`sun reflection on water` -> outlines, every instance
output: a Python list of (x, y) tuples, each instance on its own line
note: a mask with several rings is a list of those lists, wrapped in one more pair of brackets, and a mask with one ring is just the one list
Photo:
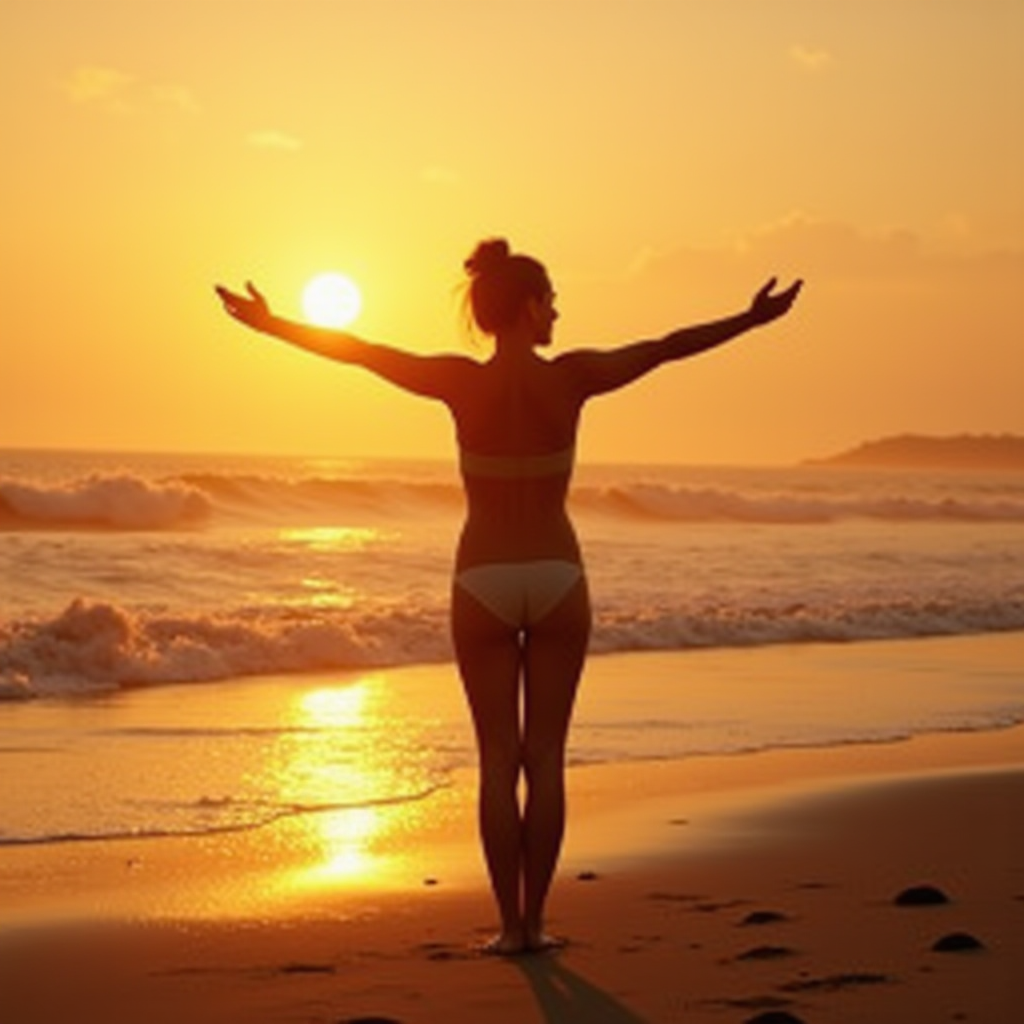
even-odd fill
[(301, 545), (313, 551), (332, 551), (340, 549), (361, 550), (374, 543), (383, 540), (386, 536), (382, 531), (372, 528), (333, 526), (314, 526), (310, 527), (291, 527), (280, 530), (278, 536), (283, 542)]
[(418, 800), (402, 800), (430, 788), (415, 767), (399, 754), (413, 744), (399, 715), (389, 714), (385, 704), (386, 691), (377, 677), (371, 676), (298, 694), (289, 710), (287, 726), (272, 765), (268, 766), (281, 804), (303, 810), (293, 820), (292, 834), (300, 865), (288, 882), (293, 889), (323, 889), (345, 884), (369, 887), (382, 885), (398, 859), (402, 837), (421, 810)]

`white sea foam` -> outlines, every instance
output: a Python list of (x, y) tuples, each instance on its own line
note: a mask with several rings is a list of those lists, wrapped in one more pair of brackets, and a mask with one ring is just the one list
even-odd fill
[[(389, 475), (368, 477), (359, 475), (288, 477), (248, 473), (188, 473), (161, 479), (121, 472), (49, 483), (0, 477), (0, 530), (27, 530), (59, 527), (119, 530), (171, 530), (203, 523), (307, 521), (341, 516), (368, 521), (414, 520), (425, 515), (456, 516), (464, 505), (459, 485), (444, 474), (427, 477)], [(742, 478), (712, 487), (639, 478), (609, 485), (580, 481), (570, 499), (576, 513), (623, 521), (659, 521), (681, 523), (816, 524), (865, 519), (896, 523), (957, 522), (1024, 522), (1024, 491), (1011, 483), (1007, 488), (924, 491), (914, 477), (887, 477), (884, 489), (851, 487), (849, 478), (834, 479), (831, 485), (808, 492), (798, 471), (790, 480), (780, 476), (781, 489), (750, 488)]]
[[(350, 839), (357, 850), (367, 827), (386, 825), (373, 808), (424, 799), (428, 816), (430, 795), (476, 761), (472, 730), (455, 672), (362, 672), (260, 680), (235, 680), (231, 685), (180, 690), (137, 689), (114, 700), (43, 701), (0, 709), (0, 766), (17, 785), (3, 788), (0, 846), (65, 844), (104, 839), (193, 836), (260, 827), (285, 816), (305, 816), (304, 827), (340, 851)], [(687, 758), (771, 749), (892, 741), (923, 733), (1001, 728), (1024, 720), (1020, 633), (978, 640), (955, 638), (921, 643), (814, 645), (796, 654), (790, 646), (749, 652), (698, 651), (686, 658), (592, 659), (570, 737), (570, 765)]]
[(684, 523), (723, 522), (799, 525), (836, 522), (851, 519), (867, 519), (894, 522), (1024, 522), (1024, 501), (976, 496), (966, 500), (949, 497), (931, 499), (897, 493), (883, 496), (868, 495), (849, 498), (838, 496), (807, 497), (797, 494), (753, 495), (726, 489), (699, 489), (647, 484), (598, 490), (583, 488), (576, 492), (575, 501), (580, 508), (600, 514)]
[[(262, 674), (433, 662), (451, 658), (446, 612), (452, 552), (464, 503), (450, 466), (185, 457), (21, 456), (4, 460), (0, 452), (0, 699)], [(583, 467), (571, 500), (587, 562), (595, 608), (594, 652), (739, 646), (1024, 630), (1024, 481), (1020, 474), (980, 475), (852, 473), (818, 469), (756, 470), (668, 467)]]
[(111, 604), (77, 599), (55, 618), (18, 620), (0, 628), (0, 697), (62, 695), (159, 683), (212, 681), (247, 675), (342, 669), (442, 660), (449, 655), (442, 610), (413, 617), (398, 607), (377, 608), (372, 615), (329, 614), (276, 608), (255, 608), (228, 614), (163, 614), (129, 610)]
[(0, 480), (0, 528), (90, 527), (129, 530), (167, 529), (194, 524), (206, 518), (211, 510), (210, 502), (200, 490), (178, 482), (154, 483), (137, 477), (123, 475), (108, 477), (93, 476), (65, 484), (46, 485)]
[[(451, 564), (464, 498), (451, 466), (307, 460), (0, 452), (0, 703), (0, 763), (19, 786), (3, 789), (0, 844), (69, 842), (98, 837), (188, 835), (259, 826), (282, 815), (342, 814), (380, 802), (421, 798), (476, 756), (453, 665), (445, 668), (451, 687), (412, 667), (452, 658), (447, 621)], [(936, 729), (993, 728), (1021, 720), (1020, 634), (1024, 629), (1024, 477), (1020, 475), (583, 466), (571, 499), (590, 577), (595, 623), (592, 658), (573, 735), (574, 764), (892, 738)], [(613, 667), (617, 651), (690, 651), (683, 674), (678, 659), (639, 659), (629, 687)], [(926, 636), (948, 640), (879, 647), (860, 641)], [(724, 649), (756, 646), (758, 653), (737, 670), (742, 655)], [(366, 671), (381, 666), (410, 666), (408, 673)], [(109, 691), (117, 700), (76, 699)], [(957, 637), (984, 633), (984, 646)], [(312, 696), (298, 676), (311, 671)]]
[[(416, 606), (383, 602), (347, 609), (301, 609), (266, 606), (214, 613), (156, 613), (78, 599), (53, 618), (16, 620), (0, 627), (0, 699), (69, 695), (164, 683), (199, 683), (243, 676), (435, 663), (452, 659), (444, 601), (437, 600)], [(1024, 598), (991, 600), (984, 597), (951, 595), (886, 600), (841, 598), (795, 604), (783, 599), (769, 605), (760, 595), (756, 603), (689, 601), (651, 603), (643, 609), (604, 607), (598, 610), (592, 641), (592, 653), (834, 642), (1024, 630)]]

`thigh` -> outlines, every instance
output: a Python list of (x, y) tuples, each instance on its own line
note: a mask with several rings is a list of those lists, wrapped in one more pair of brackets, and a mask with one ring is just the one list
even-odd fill
[(591, 615), (586, 579), (582, 576), (559, 605), (529, 631), (524, 648), (524, 678), (525, 688), (524, 739), (527, 746), (538, 752), (543, 750), (560, 753), (564, 745), (589, 642)]
[(514, 751), (517, 758), (521, 739), (519, 710), (523, 652), (519, 642), (518, 632), (486, 609), (473, 597), (455, 584), (452, 592), (451, 615), (452, 638), (460, 674), (471, 712), (481, 753), (502, 751), (510, 757)]

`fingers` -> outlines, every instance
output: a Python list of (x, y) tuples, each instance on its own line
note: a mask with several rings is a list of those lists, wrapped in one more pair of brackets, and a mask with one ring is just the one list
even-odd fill
[(226, 311), (233, 315), (235, 314), (239, 297), (224, 286), (219, 285), (215, 285), (214, 290), (224, 306)]
[(266, 300), (252, 282), (248, 281), (245, 286), (247, 295), (234, 292), (220, 284), (214, 286), (216, 292), (223, 304), (226, 312), (236, 319), (250, 326), (254, 325), (266, 318), (268, 311)]
[(236, 303), (240, 301), (245, 301), (241, 295), (220, 284), (214, 286), (215, 291), (222, 301)]
[(794, 303), (803, 285), (803, 280), (797, 279), (793, 284), (779, 295), (778, 298), (784, 305), (785, 310), (788, 310)]
[(771, 300), (791, 304), (796, 298), (803, 286), (803, 279), (798, 279), (783, 291), (773, 294), (773, 291), (777, 284), (777, 278), (773, 277), (758, 291), (755, 301), (762, 301)]
[(251, 304), (249, 300), (225, 287), (220, 285), (215, 285), (214, 289), (221, 301), (226, 312), (235, 319), (246, 322), (245, 307)]

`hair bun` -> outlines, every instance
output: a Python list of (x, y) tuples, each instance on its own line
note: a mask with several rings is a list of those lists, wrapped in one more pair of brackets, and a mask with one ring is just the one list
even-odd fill
[(464, 263), (465, 270), (473, 277), (477, 277), (494, 269), (504, 263), (510, 258), (511, 252), (509, 244), (505, 238), (492, 238), (480, 242), (472, 254)]

